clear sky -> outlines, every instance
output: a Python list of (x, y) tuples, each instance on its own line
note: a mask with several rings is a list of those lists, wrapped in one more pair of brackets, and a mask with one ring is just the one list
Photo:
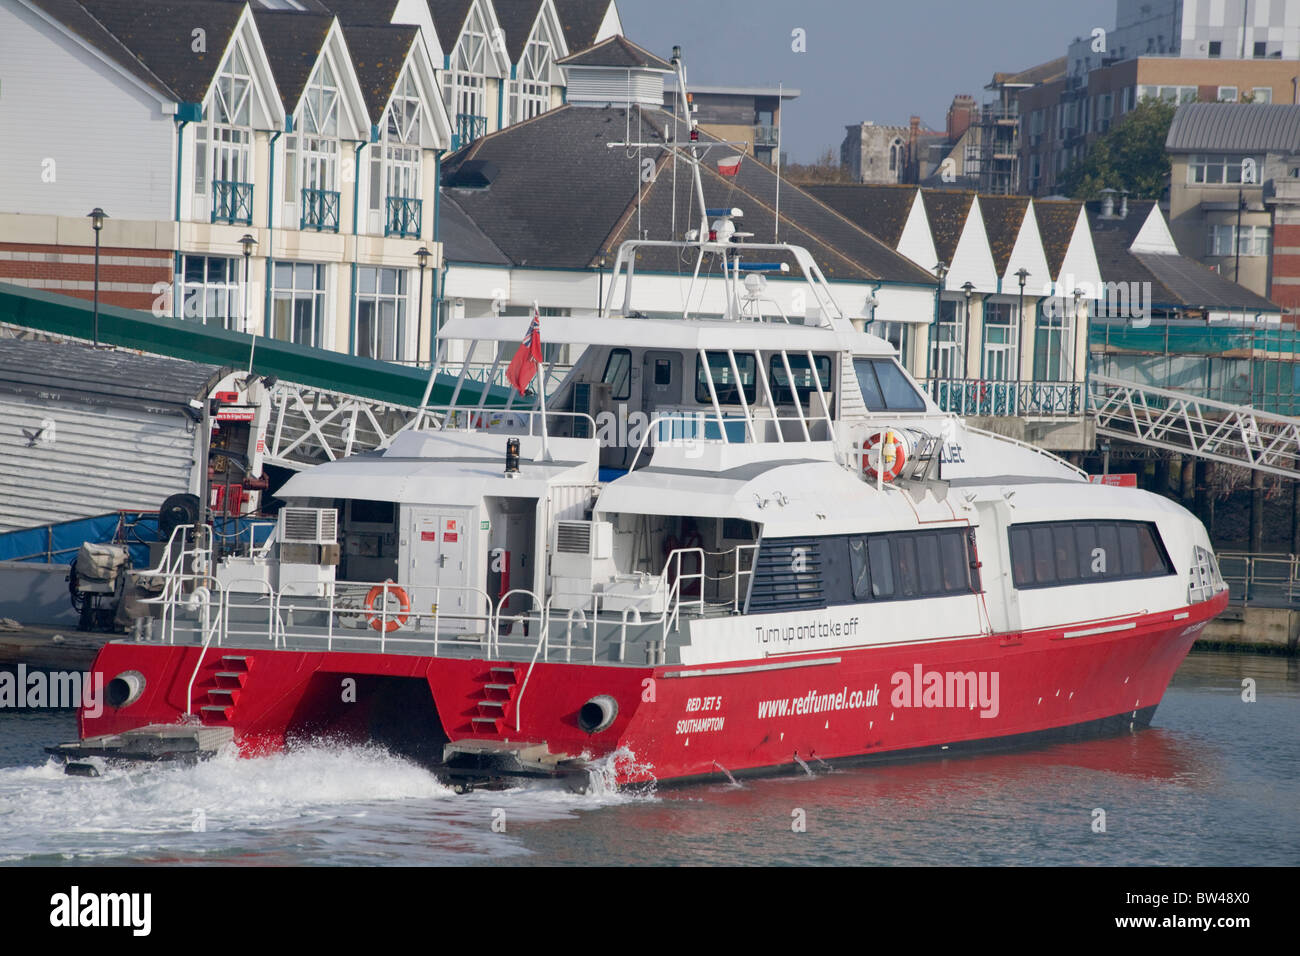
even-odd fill
[[(783, 149), (793, 161), (808, 162), (830, 146), (836, 155), (847, 125), (864, 121), (905, 125), (912, 114), (941, 130), (953, 95), (967, 92), (983, 103), (993, 72), (1019, 70), (1066, 54), (1067, 43), (1097, 27), (1114, 28), (1115, 0), (810, 0), (617, 0), (627, 37), (666, 58), (674, 44), (682, 46), (689, 84), (787, 85), (802, 90), (801, 98), (788, 103), (783, 122)], [(804, 30), (806, 52), (794, 52), (794, 30)]]

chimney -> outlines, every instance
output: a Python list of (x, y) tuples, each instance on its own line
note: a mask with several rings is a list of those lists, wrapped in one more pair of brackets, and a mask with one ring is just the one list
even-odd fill
[(1115, 218), (1115, 198), (1116, 190), (1109, 187), (1101, 190), (1101, 218), (1109, 220)]
[(1121, 204), (1119, 214), (1119, 219), (1126, 219), (1128, 211), (1128, 191), (1124, 190), (1121, 196)]

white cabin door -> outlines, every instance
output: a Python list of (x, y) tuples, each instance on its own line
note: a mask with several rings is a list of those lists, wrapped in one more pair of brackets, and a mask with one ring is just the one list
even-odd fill
[(411, 543), (410, 583), (413, 608), (423, 614), (438, 613), (438, 627), (441, 632), (465, 633), (485, 630), (483, 622), (463, 619), (467, 615), (482, 615), (482, 602), (471, 589), (469, 528), (472, 509), (429, 509), (411, 509), (409, 534)]

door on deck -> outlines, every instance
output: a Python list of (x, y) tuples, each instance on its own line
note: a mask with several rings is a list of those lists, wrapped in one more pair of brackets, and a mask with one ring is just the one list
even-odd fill
[[(682, 401), (682, 357), (680, 353), (663, 351), (646, 351), (642, 356), (641, 383), (642, 411), (646, 418), (646, 428), (656, 416), (680, 408)], [(645, 439), (649, 447), (658, 436), (678, 435), (685, 422), (655, 426), (652, 434)], [(640, 461), (647, 462), (649, 456), (643, 451)], [(630, 453), (635, 456), (635, 447)]]
[[(470, 537), (472, 508), (415, 508), (410, 510), (409, 540), (411, 544), (410, 578), (412, 609), (426, 614), (438, 613), (438, 631), (445, 633), (475, 633), (486, 630), (483, 622), (464, 618), (484, 614), (483, 601), (470, 587)], [(431, 620), (424, 627), (432, 630)]]

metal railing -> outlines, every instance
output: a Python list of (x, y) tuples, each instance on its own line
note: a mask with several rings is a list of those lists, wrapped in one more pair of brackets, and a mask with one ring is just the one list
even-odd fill
[(1087, 412), (1083, 381), (1008, 381), (977, 379), (929, 379), (919, 383), (943, 411), (963, 416), (999, 417), (1004, 416), (1039, 418), (1081, 417)]
[(754, 142), (756, 146), (776, 146), (778, 141), (778, 134), (777, 127), (770, 125), (754, 125)]
[(456, 129), (452, 142), (452, 149), (455, 150), (470, 143), (487, 133), (487, 117), (474, 114), (460, 113), (456, 117)]
[(216, 180), (212, 182), (213, 204), (210, 222), (216, 223), (252, 225), (252, 184), (234, 181)]
[(389, 196), (386, 202), (385, 237), (416, 238), (420, 237), (422, 226), (422, 199), (409, 197)]
[(302, 210), (300, 224), (301, 229), (314, 229), (318, 231), (326, 231), (337, 232), (339, 228), (339, 211), (340, 193), (336, 191), (308, 188), (303, 188), (302, 193)]
[(1219, 552), (1217, 557), (1220, 574), (1229, 587), (1229, 603), (1234, 605), (1279, 608), (1300, 608), (1300, 556), (1293, 554), (1270, 554), (1239, 552)]

